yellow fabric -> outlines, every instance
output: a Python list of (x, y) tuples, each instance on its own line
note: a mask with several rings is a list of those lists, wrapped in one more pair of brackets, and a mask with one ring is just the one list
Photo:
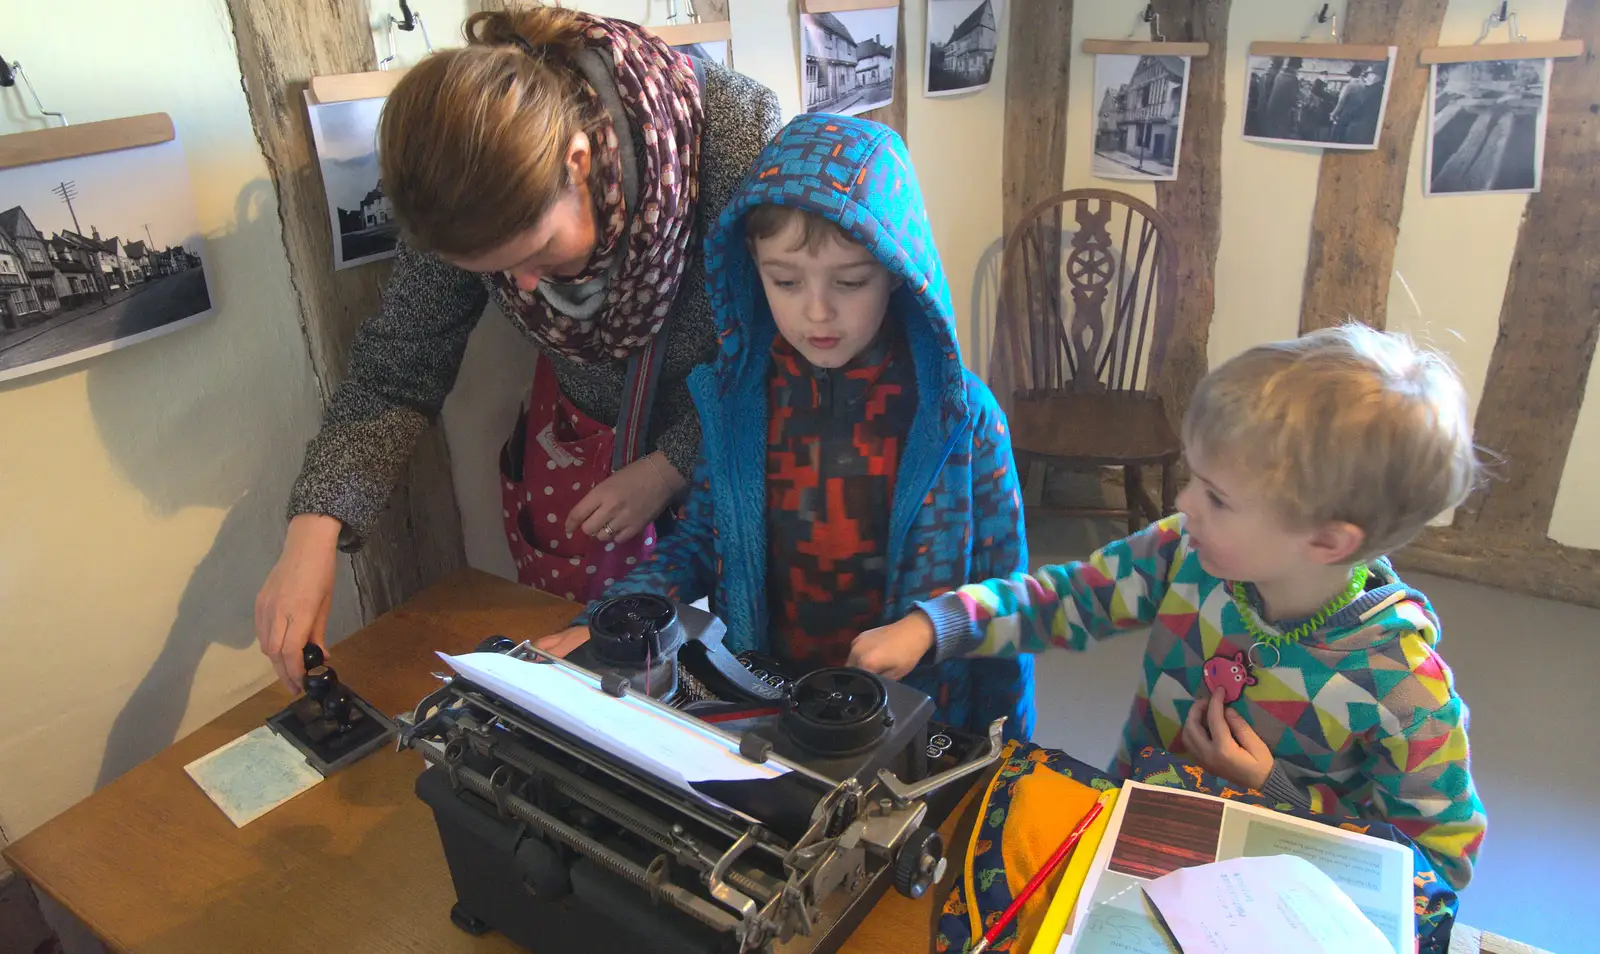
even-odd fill
[(1046, 914), (1039, 926), (1029, 954), (1055, 954), (1061, 938), (1066, 932), (1080, 893), (1089, 873), (1090, 866), (1107, 829), (1120, 792), (1116, 789), (1102, 793), (1101, 800), (1104, 804), (1101, 813), (1086, 831), (1073, 855), (1066, 865), (1059, 883), (1055, 889)]
[[(1017, 897), (1029, 881), (1044, 865), (1100, 797), (1100, 792), (1061, 774), (1043, 768), (1018, 779), (1003, 829), (1002, 850), (1007, 882), (1011, 897)], [(1018, 919), (1018, 938), (1012, 949), (1025, 950), (1030, 945), (1046, 915), (1052, 898), (1064, 877), (1066, 865), (1062, 865), (1025, 903)], [(1084, 854), (1081, 841), (1074, 857)]]

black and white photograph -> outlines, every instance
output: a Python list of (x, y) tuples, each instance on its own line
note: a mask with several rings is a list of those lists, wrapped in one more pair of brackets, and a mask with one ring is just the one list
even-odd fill
[(177, 140), (160, 144), (0, 170), (0, 382), (47, 370), (163, 335), (209, 316), (213, 307), (203, 266), (203, 245), (184, 155)]
[(395, 256), (399, 227), (393, 216), (391, 203), (382, 190), (375, 135), (385, 99), (380, 98), (323, 104), (312, 103), (307, 92), (308, 109), (332, 227), (335, 269), (342, 269)]
[(719, 40), (673, 46), (673, 49), (688, 56), (717, 64), (726, 68), (733, 68), (729, 59), (729, 52), (730, 40)]
[(1551, 61), (1538, 59), (1434, 64), (1432, 70), (1425, 184), (1426, 196), (1537, 192), (1540, 186), (1548, 110), (1547, 82)]
[(925, 96), (936, 97), (975, 92), (989, 86), (998, 44), (998, 25), (1001, 18), (1002, 0), (927, 0), (927, 32), (929, 43), (925, 75)]
[(898, 28), (898, 7), (890, 6), (873, 9), (801, 15), (801, 48), (805, 111), (853, 115), (888, 105), (893, 97), (895, 52)]
[(1101, 54), (1096, 57), (1094, 99), (1097, 105), (1091, 174), (1100, 178), (1163, 181), (1177, 178), (1191, 58), (1184, 56), (1127, 54)]
[(1248, 60), (1248, 83), (1243, 138), (1259, 141), (1313, 146), (1325, 149), (1363, 150), (1375, 148), (1382, 125), (1396, 48), (1390, 46), (1388, 60), (1355, 60), (1284, 56), (1250, 56)]

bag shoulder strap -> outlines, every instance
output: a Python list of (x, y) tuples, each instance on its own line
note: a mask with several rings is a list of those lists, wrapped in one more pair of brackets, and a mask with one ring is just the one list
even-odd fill
[[(645, 455), (645, 444), (665, 347), (664, 340), (671, 331), (675, 309), (670, 309), (661, 327), (645, 346), (629, 359), (619, 412), (613, 456), (613, 473)], [(690, 61), (703, 100), (706, 87), (706, 62), (700, 58), (691, 56)]]
[(689, 57), (694, 73), (696, 81), (703, 98), (706, 87), (705, 61), (699, 57)]

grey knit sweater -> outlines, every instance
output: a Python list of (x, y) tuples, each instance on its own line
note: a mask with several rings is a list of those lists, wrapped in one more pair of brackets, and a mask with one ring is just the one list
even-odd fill
[[(365, 320), (352, 347), (350, 371), (330, 402), (319, 434), (311, 441), (289, 501), (288, 516), (311, 513), (333, 516), (344, 524), (340, 547), (357, 550), (385, 506), (421, 434), (435, 421), (457, 377), (469, 336), (492, 294), (488, 278), (459, 269), (402, 244), (378, 314)], [(704, 87), (705, 125), (702, 135), (699, 207), (690, 258), (674, 303), (648, 439), (688, 480), (699, 456), (700, 427), (686, 383), (689, 372), (716, 353), (714, 322), (707, 294), (701, 237), (713, 225), (762, 148), (777, 133), (781, 118), (775, 94), (755, 81), (714, 64), (706, 64)], [(589, 416), (607, 423), (617, 421), (626, 375), (626, 361), (581, 364), (549, 354), (562, 391)]]

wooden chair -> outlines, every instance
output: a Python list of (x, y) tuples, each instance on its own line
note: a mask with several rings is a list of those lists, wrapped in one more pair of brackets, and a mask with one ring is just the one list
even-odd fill
[[(1066, 191), (1031, 208), (1006, 240), (1000, 283), (1001, 307), (990, 379), (1011, 419), (1013, 449), (1022, 475), (1037, 465), (1078, 470), (1115, 466), (1123, 468), (1126, 507), (1038, 507), (1033, 512), (1086, 517), (1126, 517), (1130, 532), (1175, 510), (1177, 466), (1182, 448), (1156, 390), (1174, 315), (1178, 250), (1171, 225), (1155, 208), (1131, 196), (1110, 190), (1086, 189)], [(1156, 502), (1144, 487), (1142, 467), (1161, 467), (1160, 499)]]

